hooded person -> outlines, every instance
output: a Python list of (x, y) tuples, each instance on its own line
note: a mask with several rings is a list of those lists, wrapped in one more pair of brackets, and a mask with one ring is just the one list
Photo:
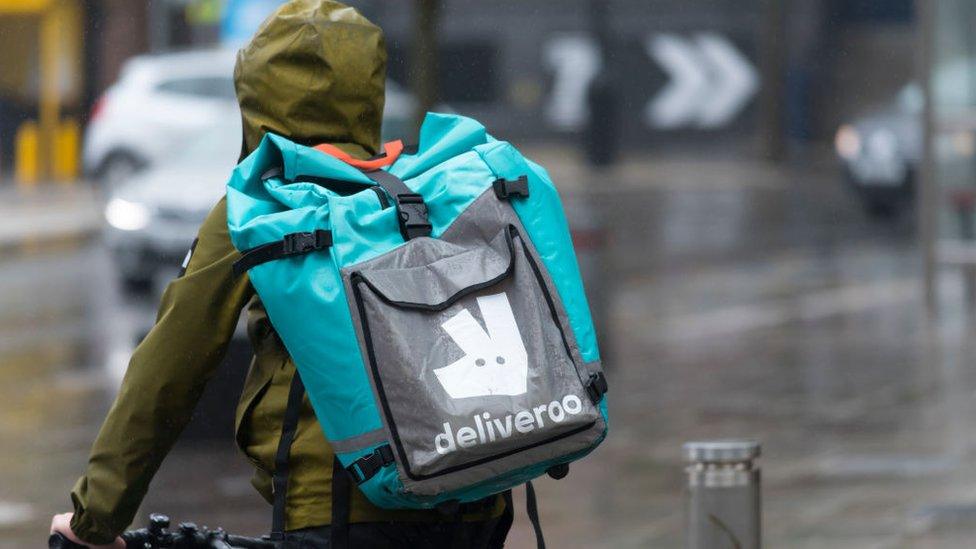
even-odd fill
[[(120, 391), (93, 445), (86, 470), (70, 493), (75, 512), (56, 516), (51, 527), (76, 542), (120, 548), (118, 535), (131, 523), (157, 469), (189, 421), (198, 399), (222, 360), (242, 310), (247, 310), (248, 332), (255, 354), (236, 411), (236, 443), (256, 468), (252, 484), (269, 503), (273, 501), (272, 477), (289, 387), (297, 369), (276, 334), (247, 276), (234, 277), (231, 266), (242, 256), (229, 241), (225, 199), (220, 200), (202, 225), (183, 273), (164, 292), (155, 326), (133, 353)], [(242, 158), (257, 148), (266, 133), (274, 133), (304, 144), (331, 144), (357, 159), (374, 155), (379, 148), (386, 72), (386, 52), (382, 31), (352, 8), (331, 0), (294, 0), (279, 7), (238, 55), (234, 77), (243, 123)], [(456, 539), (460, 528), (470, 548), (498, 544), (498, 524), (506, 506), (497, 496), (465, 512), (463, 522), (434, 510), (386, 510), (375, 507), (355, 488), (348, 498), (348, 543), (355, 547), (441, 547)], [(306, 547), (327, 546), (333, 514), (332, 451), (306, 398), (303, 404), (290, 453), (285, 518), (286, 539), (303, 539)]]

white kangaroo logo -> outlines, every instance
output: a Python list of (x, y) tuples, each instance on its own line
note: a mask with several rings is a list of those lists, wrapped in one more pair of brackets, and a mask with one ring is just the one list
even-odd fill
[(442, 327), (466, 355), (445, 367), (433, 370), (439, 381), (452, 399), (494, 395), (518, 396), (527, 393), (528, 356), (508, 299), (505, 293), (476, 298), (488, 333), (481, 326), (466, 308), (443, 323)]

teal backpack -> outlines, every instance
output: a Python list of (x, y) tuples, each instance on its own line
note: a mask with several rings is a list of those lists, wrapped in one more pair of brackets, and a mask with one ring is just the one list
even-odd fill
[[(280, 337), (297, 367), (276, 462), (274, 537), (283, 532), (288, 453), (305, 391), (337, 458), (334, 492), (353, 481), (371, 502), (386, 509), (435, 508), (458, 511), (501, 492), (510, 500), (510, 488), (547, 473), (556, 479), (566, 475), (568, 463), (589, 454), (607, 433), (606, 385), (593, 326), (569, 232), (557, 191), (543, 168), (525, 159), (511, 144), (492, 138), (480, 123), (462, 116), (427, 114), (416, 150), (406, 151), (399, 142), (389, 143), (380, 157), (360, 162), (329, 146), (307, 147), (271, 134), (234, 171), (226, 189), (230, 239), (243, 256), (234, 267), (236, 274), (247, 273)], [(530, 515), (537, 526), (534, 502), (529, 502)]]

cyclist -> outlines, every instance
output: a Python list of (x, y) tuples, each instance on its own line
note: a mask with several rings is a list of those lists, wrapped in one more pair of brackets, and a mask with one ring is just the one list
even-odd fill
[[(95, 547), (123, 547), (118, 535), (130, 524), (158, 467), (188, 421), (205, 385), (221, 361), (242, 310), (247, 309), (248, 331), (255, 353), (237, 411), (237, 444), (257, 468), (252, 483), (264, 498), (272, 503), (272, 476), (287, 396), (295, 369), (246, 276), (233, 277), (232, 265), (240, 256), (229, 240), (224, 199), (218, 202), (203, 224), (182, 273), (165, 291), (154, 328), (134, 352), (119, 393), (93, 445), (87, 468), (70, 493), (75, 512), (53, 517), (52, 528), (73, 541)], [(243, 122), (242, 158), (256, 148), (265, 133), (272, 132), (304, 144), (330, 143), (354, 157), (368, 158), (379, 149), (386, 73), (386, 52), (382, 31), (351, 8), (332, 0), (294, 0), (281, 6), (260, 28), (251, 42), (239, 52), (234, 76)], [(355, 547), (443, 547), (464, 538), (468, 547), (500, 546), (509, 522), (503, 499), (497, 496), (449, 515), (436, 511), (379, 510), (354, 487), (347, 502), (338, 503), (348, 507), (348, 545)], [(333, 510), (332, 477), (333, 453), (306, 398), (292, 446), (285, 508), (286, 542), (298, 547), (328, 547)]]

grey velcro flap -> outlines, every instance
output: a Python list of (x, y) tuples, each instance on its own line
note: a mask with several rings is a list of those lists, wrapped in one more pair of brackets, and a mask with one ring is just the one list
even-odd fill
[[(488, 245), (447, 256), (422, 266), (402, 268), (367, 270), (356, 273), (383, 299), (394, 306), (432, 310), (443, 310), (467, 294), (492, 285), (504, 279), (511, 273), (513, 262), (513, 246), (511, 230), (507, 228), (496, 236)], [(446, 247), (455, 248), (452, 244), (444, 243)]]

